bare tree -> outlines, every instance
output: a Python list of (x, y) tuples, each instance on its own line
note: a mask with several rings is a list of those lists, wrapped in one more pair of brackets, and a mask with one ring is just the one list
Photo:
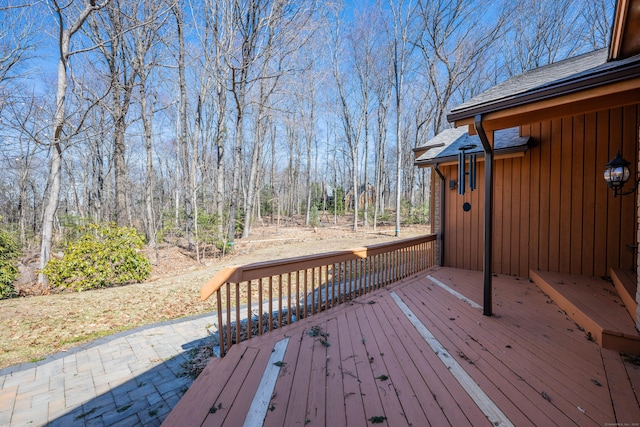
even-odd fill
[(128, 174), (126, 162), (126, 142), (125, 137), (128, 125), (127, 116), (133, 100), (132, 96), (136, 80), (134, 66), (135, 57), (132, 46), (129, 45), (130, 30), (136, 25), (135, 20), (137, 3), (123, 3), (119, 0), (114, 0), (105, 7), (105, 13), (96, 16), (90, 20), (89, 35), (97, 46), (103, 57), (106, 67), (105, 77), (110, 91), (110, 102), (103, 104), (111, 116), (113, 123), (113, 167), (115, 183), (115, 218), (118, 225), (122, 226), (128, 223), (128, 206), (127, 196)]
[[(378, 217), (378, 213), (384, 213), (384, 194), (383, 189), (385, 180), (384, 176), (386, 172), (386, 146), (388, 130), (388, 116), (390, 107), (392, 91), (392, 74), (391, 63), (386, 61), (380, 61), (378, 64), (375, 81), (373, 88), (376, 100), (376, 132), (374, 137), (376, 150), (375, 151), (375, 191), (374, 224), (373, 226), (376, 230)], [(389, 56), (383, 54), (382, 58), (388, 58)]]
[(265, 29), (264, 15), (268, 13), (271, 3), (267, 0), (255, 0), (243, 1), (237, 0), (229, 5), (231, 18), (227, 31), (237, 32), (238, 41), (235, 43), (241, 48), (229, 52), (226, 62), (230, 70), (230, 91), (235, 102), (235, 121), (234, 126), (235, 136), (233, 162), (232, 188), (229, 200), (229, 219), (228, 240), (233, 243), (235, 239), (236, 220), (242, 168), (242, 149), (244, 142), (245, 110), (247, 105), (246, 100), (247, 91), (250, 81), (250, 73), (258, 55), (261, 51), (260, 44), (262, 40), (261, 36)]
[(30, 57), (31, 53), (35, 48), (38, 43), (37, 32), (38, 34), (37, 20), (34, 19), (36, 5), (21, 2), (5, 1), (4, 5), (0, 6), (0, 84), (9, 79), (18, 77), (21, 74), (17, 71)]
[[(27, 242), (28, 216), (36, 218), (36, 205), (30, 206), (29, 194), (34, 185), (36, 167), (41, 165), (44, 157), (42, 152), (47, 142), (51, 112), (45, 108), (47, 104), (43, 98), (24, 95), (19, 102), (11, 102), (5, 105), (2, 123), (3, 134), (2, 138), (4, 142), (0, 148), (0, 159), (5, 163), (2, 167), (5, 172), (5, 176), (14, 176), (10, 180), (17, 184), (18, 197), (17, 202), (17, 219), (20, 243), (24, 244)], [(10, 212), (9, 207), (3, 207), (2, 212)], [(3, 218), (11, 220), (15, 218)]]
[(352, 194), (354, 202), (354, 215), (353, 230), (357, 232), (358, 226), (358, 217), (359, 205), (358, 201), (359, 187), (359, 173), (358, 169), (359, 157), (359, 146), (364, 120), (365, 118), (360, 109), (352, 108), (349, 94), (351, 93), (346, 86), (349, 82), (348, 75), (342, 68), (342, 61), (344, 47), (342, 46), (341, 19), (338, 13), (334, 19), (330, 45), (331, 51), (331, 61), (332, 73), (336, 87), (337, 92), (338, 114), (342, 123), (343, 132), (349, 155), (351, 172), (350, 174), (351, 182)]
[(216, 6), (213, 10), (214, 21), (218, 17), (220, 24), (214, 25), (212, 37), (214, 41), (215, 50), (213, 56), (213, 64), (215, 88), (214, 103), (214, 108), (216, 112), (215, 128), (213, 133), (214, 151), (214, 156), (216, 168), (216, 181), (215, 202), (218, 221), (218, 239), (223, 239), (224, 235), (223, 223), (225, 200), (224, 201), (225, 185), (225, 175), (224, 162), (225, 144), (228, 134), (226, 125), (227, 109), (227, 92), (225, 84), (226, 80), (226, 70), (223, 66), (225, 55), (229, 52), (232, 41), (232, 37), (220, 28), (224, 28), (225, 16), (217, 1)]
[(211, 192), (213, 196), (212, 203), (204, 204), (205, 208), (209, 205), (217, 216), (217, 240), (224, 239), (224, 211), (226, 199), (225, 185), (226, 181), (225, 150), (228, 134), (227, 120), (228, 114), (227, 98), (228, 94), (227, 85), (229, 74), (229, 69), (225, 61), (229, 57), (234, 36), (230, 4), (213, 0), (205, 0), (199, 7), (195, 4), (189, 4), (194, 22), (194, 33), (200, 49), (190, 60), (191, 68), (197, 79), (197, 98), (195, 110), (194, 128), (192, 138), (196, 141), (200, 140), (201, 144), (193, 144), (202, 150), (201, 163), (198, 167), (202, 172), (204, 194)]
[(396, 4), (393, 0), (389, 0), (389, 5), (392, 17), (391, 29), (388, 31), (392, 54), (393, 80), (395, 107), (396, 149), (396, 208), (395, 223), (396, 225), (395, 236), (400, 237), (401, 215), (402, 179), (402, 158), (405, 144), (402, 138), (402, 113), (405, 77), (412, 51), (411, 38), (411, 19), (414, 14), (415, 7), (410, 0), (406, 5), (404, 0), (399, 0)]
[[(272, 12), (269, 25), (262, 49), (263, 51), (257, 85), (258, 87), (255, 110), (254, 141), (251, 160), (244, 219), (243, 237), (248, 237), (251, 226), (259, 185), (259, 169), (261, 168), (262, 148), (272, 120), (270, 118), (271, 100), (278, 89), (279, 83), (284, 75), (290, 76), (308, 72), (314, 59), (303, 56), (304, 49), (317, 30), (317, 24), (310, 19), (315, 11), (313, 2), (303, 2), (298, 4), (283, 0)], [(314, 136), (313, 121), (315, 117), (312, 112), (311, 117), (304, 117), (312, 122), (302, 123), (308, 145), (312, 143)]]
[[(285, 71), (270, 63), (282, 66), (284, 62), (301, 43), (298, 34), (311, 16), (313, 2), (298, 3), (291, 0), (237, 0), (230, 5), (231, 20), (229, 30), (232, 30), (237, 38), (235, 44), (238, 48), (230, 51), (225, 60), (230, 72), (230, 80), (229, 89), (235, 102), (233, 180), (230, 197), (229, 218), (229, 240), (234, 241), (237, 212), (240, 198), (243, 156), (244, 137), (247, 109), (250, 103), (249, 91), (255, 82), (267, 79), (276, 79)], [(245, 213), (245, 221), (250, 220), (254, 197), (248, 197), (248, 203), (243, 204), (249, 209)], [(257, 101), (259, 105), (264, 105), (271, 90), (262, 90), (263, 98)], [(252, 159), (253, 167), (258, 167), (255, 163), (256, 156), (253, 150)]]
[[(0, 115), (0, 121), (4, 128), (9, 128), (0, 152), (7, 153), (7, 172), (16, 169), (18, 186), (18, 198), (17, 202), (19, 237), (22, 244), (26, 242), (27, 193), (29, 189), (34, 155), (39, 150), (35, 144), (44, 144), (45, 131), (40, 123), (47, 123), (45, 114), (43, 114), (42, 100), (25, 94), (28, 90), (20, 83), (20, 78), (25, 76), (23, 67), (29, 60), (39, 41), (37, 36), (39, 20), (33, 18), (35, 5), (20, 2), (6, 1), (0, 8)], [(15, 152), (9, 152), (8, 145), (13, 145)], [(7, 114), (3, 114), (5, 110), (9, 110)], [(1, 116), (5, 116), (4, 123)]]
[(316, 120), (317, 96), (314, 78), (316, 75), (309, 69), (309, 75), (304, 80), (305, 94), (299, 94), (298, 101), (300, 110), (300, 114), (303, 130), (306, 149), (306, 174), (305, 178), (306, 196), (306, 210), (305, 223), (308, 227), (311, 219), (310, 217), (312, 197), (312, 153), (314, 145), (316, 141)]
[[(56, 108), (54, 116), (52, 139), (50, 145), (52, 152), (52, 158), (49, 171), (48, 191), (42, 223), (42, 241), (40, 255), (40, 269), (44, 268), (51, 256), (51, 252), (53, 233), (53, 225), (61, 188), (61, 172), (63, 145), (65, 141), (64, 128), (66, 121), (65, 107), (66, 103), (68, 62), (73, 53), (70, 49), (71, 38), (77, 33), (91, 14), (105, 7), (111, 0), (105, 0), (98, 3), (91, 1), (73, 15), (69, 16), (75, 11), (68, 5), (62, 5), (56, 0), (51, 0), (51, 7), (58, 26), (58, 45), (59, 49), (57, 83)], [(43, 274), (39, 274), (39, 283), (46, 284), (48, 279)]]
[(433, 104), (428, 114), (433, 114), (432, 125), (433, 133), (436, 134), (443, 130), (446, 125), (445, 113), (455, 104), (464, 101), (461, 95), (461, 86), (478, 86), (478, 74), (483, 72), (486, 54), (501, 33), (504, 19), (500, 18), (493, 24), (484, 19), (484, 5), (474, 0), (436, 0), (434, 1), (420, 1), (418, 9), (419, 23), (419, 32), (415, 43), (419, 47), (425, 67)]
[(166, 22), (163, 3), (151, 2), (148, 7), (143, 8), (143, 16), (138, 19), (144, 20), (144, 25), (137, 25), (132, 29), (134, 60), (134, 72), (138, 82), (138, 91), (140, 107), (140, 116), (142, 123), (146, 159), (145, 166), (145, 179), (144, 192), (145, 208), (144, 212), (145, 222), (145, 235), (150, 246), (157, 248), (156, 231), (157, 226), (154, 213), (153, 198), (154, 171), (153, 158), (153, 118), (156, 109), (164, 107), (155, 106), (156, 92), (150, 88), (150, 81), (154, 72), (160, 65), (161, 60), (159, 52), (155, 48), (161, 40), (160, 30)]
[(271, 37), (269, 37), (264, 48), (265, 56), (262, 63), (260, 75), (258, 82), (258, 93), (254, 129), (254, 140), (251, 152), (251, 158), (247, 194), (244, 205), (244, 219), (242, 237), (245, 238), (249, 236), (253, 214), (253, 210), (257, 191), (258, 191), (259, 169), (261, 165), (262, 151), (263, 141), (269, 127), (269, 120), (267, 116), (268, 105), (268, 101), (275, 90), (281, 74), (278, 70), (270, 70), (270, 58), (273, 53), (273, 48), (272, 44), (276, 41)]
[[(178, 74), (179, 99), (178, 114), (178, 144), (180, 148), (180, 154), (182, 174), (182, 186), (184, 191), (183, 204), (185, 212), (185, 232), (189, 249), (192, 249), (194, 245), (193, 234), (195, 225), (194, 222), (194, 215), (197, 214), (197, 208), (196, 187), (195, 183), (196, 177), (196, 160), (197, 156), (196, 149), (197, 145), (193, 141), (198, 137), (197, 133), (192, 139), (187, 137), (187, 86), (185, 73), (186, 69), (185, 54), (186, 54), (185, 47), (184, 22), (181, 2), (177, 1), (172, 5), (171, 10), (175, 18), (178, 42), (178, 58), (177, 62)], [(202, 111), (198, 108), (197, 112)]]
[(156, 67), (160, 64), (150, 64), (146, 57), (156, 48), (159, 28), (166, 19), (166, 4), (140, 0), (133, 2), (123, 2), (119, 0), (113, 0), (105, 8), (104, 13), (93, 15), (89, 21), (87, 33), (100, 54), (102, 61), (95, 61), (90, 64), (95, 68), (95, 73), (102, 76), (101, 82), (109, 92), (108, 98), (100, 101), (102, 107), (107, 110), (112, 122), (112, 159), (115, 201), (115, 219), (119, 226), (132, 223), (132, 209), (129, 199), (129, 189), (132, 184), (129, 175), (129, 167), (127, 163), (127, 132), (132, 120), (129, 116), (132, 106), (136, 100), (134, 94), (141, 78), (146, 78), (149, 67)]
[(615, 0), (582, 0), (580, 7), (582, 18), (582, 26), (583, 30), (579, 32), (585, 36), (583, 36), (588, 47), (595, 50), (608, 46), (611, 30), (610, 26), (612, 21), (615, 4)]
[[(369, 164), (370, 112), (374, 96), (373, 90), (376, 68), (376, 53), (380, 48), (381, 41), (376, 36), (382, 32), (379, 23), (380, 13), (379, 9), (369, 8), (360, 13), (356, 18), (356, 24), (348, 38), (359, 93), (360, 97), (359, 106), (362, 119), (364, 148), (362, 165), (364, 189), (363, 218), (363, 226), (368, 228), (369, 192)], [(356, 200), (359, 200), (359, 191), (356, 191)]]
[(501, 45), (505, 59), (505, 70), (508, 77), (575, 55), (582, 48), (582, 41), (579, 35), (580, 25), (579, 19), (580, 13), (577, 0), (517, 0), (512, 4), (512, 8), (508, 13), (510, 25)]
[(248, 237), (251, 229), (255, 200), (259, 185), (259, 176), (261, 165), (263, 146), (263, 142), (270, 127), (270, 120), (266, 110), (268, 109), (267, 103), (269, 98), (273, 93), (277, 84), (278, 78), (268, 79), (266, 67), (263, 67), (263, 77), (260, 81), (259, 88), (258, 102), (254, 128), (254, 141), (252, 151), (247, 192), (244, 208), (245, 216), (244, 220), (242, 238)]

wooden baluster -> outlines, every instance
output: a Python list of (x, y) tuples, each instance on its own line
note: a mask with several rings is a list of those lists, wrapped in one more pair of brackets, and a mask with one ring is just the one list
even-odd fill
[(252, 336), (252, 303), (251, 305), (252, 300), (251, 296), (252, 292), (252, 282), (254, 281), (248, 281), (247, 284), (247, 340), (251, 338)]
[(272, 332), (273, 326), (273, 276), (270, 276), (268, 282), (268, 294), (269, 298), (268, 303), (268, 330)]
[(222, 314), (222, 294), (221, 289), (216, 290), (217, 313), (218, 323), (217, 327), (218, 331), (218, 341), (220, 349), (220, 357), (222, 357), (226, 354), (225, 349), (223, 327), (224, 329)]
[(226, 307), (227, 319), (226, 329), (227, 335), (227, 352), (231, 345), (231, 286), (228, 281), (226, 284), (226, 291), (227, 303)]
[[(313, 268), (312, 272), (312, 276), (311, 303), (311, 315), (315, 315), (315, 292), (317, 280), (316, 279), (316, 274), (317, 268)], [(320, 290), (318, 293), (320, 294)]]
[(241, 307), (240, 302), (240, 287), (241, 283), (236, 283), (235, 286), (235, 301), (236, 323), (236, 343), (240, 343), (241, 342), (240, 333), (240, 323), (241, 319), (240, 310)]
[(290, 271), (288, 274), (287, 272), (287, 324), (291, 324), (292, 315), (291, 310), (292, 312), (291, 298), (292, 286), (291, 288), (292, 275)]
[(382, 275), (383, 269), (383, 255), (381, 254), (377, 254), (379, 255), (376, 255), (376, 289), (379, 289), (381, 286), (383, 274)]
[[(345, 279), (345, 288), (348, 282), (348, 292), (349, 300), (353, 299), (355, 295), (356, 289), (355, 284), (354, 265), (354, 261), (353, 260), (345, 262), (345, 272), (347, 277)], [(345, 303), (347, 300), (345, 297)]]
[(308, 316), (307, 309), (308, 311), (308, 285), (310, 274), (310, 269), (306, 269), (305, 271), (304, 282), (304, 291), (303, 304), (304, 302), (303, 314), (305, 318)]
[(258, 293), (259, 295), (258, 300), (259, 298), (258, 307), (258, 335), (262, 335), (263, 331), (263, 279), (265, 278), (260, 278), (258, 284)]
[(330, 266), (328, 265), (323, 266), (324, 272), (324, 276), (322, 279), (322, 283), (324, 284), (324, 288), (323, 295), (319, 299), (319, 311), (324, 310), (327, 306), (330, 299), (330, 278), (332, 274), (330, 270)]
[(295, 274), (295, 279), (296, 277), (295, 284), (296, 291), (295, 298), (296, 320), (297, 321), (299, 321), (300, 317), (300, 309), (299, 311), (300, 305), (300, 271), (296, 271)]
[(282, 305), (283, 295), (282, 296), (283, 291), (282, 286), (282, 274), (281, 274), (277, 276), (278, 278), (278, 287), (279, 291), (278, 296), (278, 303), (279, 307), (278, 316), (278, 327), (282, 327), (282, 311), (283, 309)]
[(368, 265), (369, 257), (367, 256), (361, 260), (361, 275), (362, 273), (361, 279), (363, 294), (367, 294), (369, 293), (368, 284)]

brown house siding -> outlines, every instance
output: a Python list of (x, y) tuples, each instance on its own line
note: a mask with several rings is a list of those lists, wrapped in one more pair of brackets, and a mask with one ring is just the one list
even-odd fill
[[(631, 162), (631, 168), (638, 164), (637, 148), (640, 113), (637, 105), (522, 126), (521, 133), (532, 137), (532, 146), (524, 157), (509, 158), (495, 161), (494, 192), (494, 273), (528, 276), (530, 268), (591, 276), (606, 276), (610, 267), (632, 268), (634, 261), (633, 251), (628, 247), (635, 244), (636, 227), (635, 214), (635, 195), (614, 198), (602, 179), (603, 166), (620, 150), (623, 157)], [(482, 270), (484, 177), (484, 161), (478, 164), (478, 189), (461, 196), (448, 188), (448, 181), (457, 178), (457, 165), (441, 167), (447, 182), (445, 197), (445, 266)], [(472, 203), (471, 212), (463, 212), (463, 202)], [(636, 174), (632, 169), (632, 179)]]

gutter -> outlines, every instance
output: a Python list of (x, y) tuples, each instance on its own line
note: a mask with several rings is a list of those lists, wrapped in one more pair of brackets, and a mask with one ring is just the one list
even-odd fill
[(458, 111), (453, 111), (447, 115), (448, 122), (455, 122), (475, 116), (530, 104), (536, 102), (571, 94), (631, 79), (636, 78), (640, 75), (640, 63), (635, 59), (632, 63), (625, 64), (614, 70), (606, 70), (599, 73), (582, 76), (573, 79), (569, 79), (537, 89), (530, 90), (512, 97), (499, 99), (485, 103), (481, 103)]
[(440, 200), (440, 229), (438, 230), (437, 237), (440, 243), (439, 247), (440, 257), (440, 266), (443, 267), (444, 265), (444, 232), (445, 210), (445, 195), (446, 189), (445, 178), (439, 168), (439, 164), (435, 163), (433, 166), (436, 172), (441, 179), (440, 192), (441, 195)]
[(474, 126), (483, 146), (485, 157), (485, 177), (484, 214), (484, 239), (483, 270), (483, 282), (484, 286), (483, 299), (483, 315), (488, 316), (492, 316), (492, 275), (493, 235), (492, 230), (493, 208), (493, 150), (483, 127), (482, 118), (482, 114), (477, 114), (474, 119)]

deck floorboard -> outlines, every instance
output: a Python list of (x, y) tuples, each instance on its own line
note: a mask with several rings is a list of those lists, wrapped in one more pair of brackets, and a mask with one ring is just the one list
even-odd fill
[[(513, 381), (523, 381), (522, 377), (513, 371), (501, 360), (494, 356), (494, 353), (485, 350), (484, 344), (471, 336), (464, 337), (464, 331), (467, 327), (464, 321), (459, 316), (451, 318), (435, 315), (433, 320), (435, 328), (434, 332), (439, 333), (441, 342), (450, 348), (454, 349), (454, 354), (459, 358), (459, 362), (468, 364), (470, 374), (483, 389), (489, 392), (493, 391), (495, 400), (515, 425), (548, 425), (553, 422), (549, 415), (549, 411), (529, 410), (523, 412), (523, 408), (536, 408), (540, 403), (540, 393), (531, 387), (517, 387), (513, 385)], [(560, 419), (565, 416), (559, 411), (552, 411), (556, 420)], [(509, 349), (494, 352), (501, 356), (505, 356)], [(438, 308), (450, 312), (451, 305)], [(471, 324), (476, 323), (479, 319), (471, 320)], [(499, 389), (503, 393), (498, 393)]]
[[(546, 330), (532, 334), (519, 328), (514, 328), (503, 318), (484, 318), (478, 310), (471, 311), (465, 307), (466, 303), (434, 297), (433, 303), (429, 305), (429, 309), (422, 312), (422, 316), (429, 316), (433, 306), (440, 306), (440, 313), (455, 312), (458, 316), (448, 318), (442, 315), (440, 317), (442, 327), (440, 339), (444, 342), (450, 341), (455, 337), (462, 337), (478, 323), (485, 324), (487, 337), (469, 335), (467, 343), (454, 350), (462, 352), (464, 358), (475, 359), (469, 355), (467, 349), (476, 347), (479, 351), (473, 356), (478, 357), (487, 356), (484, 360), (488, 364), (506, 363), (519, 379), (530, 385), (536, 391), (538, 403), (530, 408), (534, 410), (547, 403), (542, 398), (542, 392), (551, 399), (551, 406), (556, 406), (561, 412), (572, 414), (571, 419), (578, 419), (584, 417), (577, 408), (570, 403), (570, 398), (587, 400), (581, 407), (587, 407), (596, 420), (601, 417), (607, 418), (611, 413), (600, 412), (601, 399), (586, 390), (580, 390), (579, 380), (585, 381), (584, 376), (577, 376), (571, 371), (567, 372), (556, 368), (553, 363), (556, 359), (548, 357), (548, 353), (555, 349), (549, 345), (551, 338), (544, 337), (552, 333)], [(407, 300), (415, 301), (421, 297), (416, 287), (411, 287)], [(498, 376), (490, 380), (506, 381), (505, 376)], [(477, 382), (484, 381), (483, 376), (479, 373)], [(540, 350), (537, 352), (530, 352), (532, 346)], [(505, 384), (497, 384), (499, 391)], [(501, 400), (500, 393), (494, 399)], [(506, 337), (512, 337), (507, 341), (502, 341)], [(539, 378), (544, 376), (544, 381)]]
[(445, 268), (436, 268), (411, 277), (353, 301), (232, 347), (227, 355), (208, 366), (167, 419), (164, 425), (242, 425), (275, 343), (287, 336), (289, 340), (264, 424), (270, 426), (293, 425), (327, 426), (368, 425), (379, 419), (383, 425), (490, 426), (488, 418), (391, 297), (393, 291), (455, 361), (514, 425), (600, 425), (640, 421), (638, 398), (640, 387), (640, 367), (624, 360), (618, 352), (600, 348), (597, 343), (590, 341), (568, 316), (533, 284), (526, 279), (503, 276), (494, 277), (494, 316), (490, 317), (426, 279), (430, 275), (475, 302), (482, 303), (482, 273)]

